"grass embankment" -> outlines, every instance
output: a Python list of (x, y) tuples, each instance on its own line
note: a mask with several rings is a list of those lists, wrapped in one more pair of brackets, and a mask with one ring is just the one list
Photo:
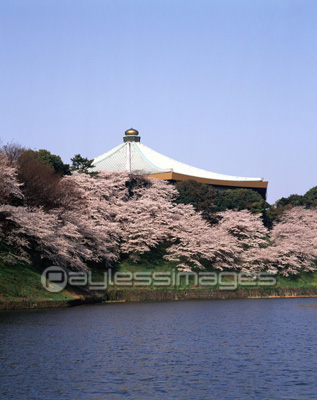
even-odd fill
[(41, 282), (41, 271), (33, 266), (23, 262), (13, 266), (7, 266), (0, 262), (0, 309), (36, 308), (45, 307), (60, 307), (74, 305), (87, 301), (88, 295), (82, 291), (72, 287), (68, 287), (59, 293), (52, 293), (44, 289)]
[[(207, 287), (202, 284), (195, 285), (195, 279), (192, 275), (187, 282), (186, 277), (182, 276), (177, 285), (171, 284), (171, 287), (158, 286), (142, 287), (141, 285), (123, 288), (110, 286), (108, 290), (108, 298), (114, 300), (121, 300), (132, 301), (161, 299), (165, 294), (147, 294), (146, 291), (165, 291), (166, 299), (203, 299), (248, 298), (293, 297), (317, 297), (317, 272), (304, 273), (287, 277), (277, 276), (275, 285), (264, 285), (259, 281), (240, 284), (237, 276), (233, 277), (224, 275), (220, 280), (219, 270), (217, 276), (218, 282)], [(170, 272), (175, 269), (175, 265), (171, 265), (166, 262), (161, 265), (150, 263), (146, 260), (140, 264), (134, 264), (128, 260), (120, 265), (120, 271), (127, 272)], [(173, 294), (167, 293), (173, 291)]]
[[(317, 273), (304, 273), (300, 275), (289, 277), (278, 276), (275, 286), (238, 286), (236, 290), (221, 290), (218, 284), (211, 287), (195, 287), (194, 282), (191, 278), (188, 286), (184, 280), (176, 287), (172, 285), (168, 286), (131, 286), (123, 287), (109, 286), (107, 292), (92, 292), (86, 289), (68, 286), (61, 293), (51, 293), (44, 289), (41, 282), (41, 271), (33, 266), (26, 263), (21, 263), (15, 266), (7, 266), (0, 262), (0, 309), (15, 309), (49, 307), (61, 307), (75, 305), (83, 303), (107, 300), (120, 301), (134, 301), (188, 299), (221, 298), (272, 297), (317, 296)], [(172, 272), (175, 268), (175, 264), (164, 261), (160, 258), (148, 256), (143, 257), (140, 263), (136, 264), (129, 260), (124, 261), (117, 267), (117, 271), (134, 273), (139, 272)], [(93, 281), (102, 281), (104, 277), (102, 271), (94, 270), (93, 275)]]

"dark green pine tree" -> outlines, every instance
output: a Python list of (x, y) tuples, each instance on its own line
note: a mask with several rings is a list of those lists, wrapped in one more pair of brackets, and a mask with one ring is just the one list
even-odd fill
[(90, 160), (87, 158), (82, 157), (80, 154), (76, 154), (72, 159), (71, 157), (72, 164), (70, 168), (70, 171), (80, 173), (84, 173), (93, 176), (97, 175), (98, 173), (97, 171), (93, 171), (94, 166), (92, 165), (93, 161), (93, 159)]

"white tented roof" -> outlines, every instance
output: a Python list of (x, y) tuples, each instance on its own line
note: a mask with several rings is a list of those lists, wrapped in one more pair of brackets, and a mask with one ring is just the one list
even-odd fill
[(131, 141), (123, 143), (113, 149), (94, 159), (93, 165), (97, 171), (125, 171), (129, 170), (132, 172), (146, 174), (146, 175), (163, 173), (168, 172), (172, 172), (195, 177), (217, 180), (222, 180), (246, 182), (250, 181), (251, 182), (263, 181), (263, 178), (242, 177), (227, 175), (211, 172), (188, 165), (165, 156), (138, 142)]

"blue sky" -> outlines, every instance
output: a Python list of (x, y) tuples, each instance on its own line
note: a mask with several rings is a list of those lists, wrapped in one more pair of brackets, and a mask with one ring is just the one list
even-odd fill
[(3, 144), (13, 141), (34, 149), (46, 148), (67, 162), (77, 152), (92, 159), (121, 143), (124, 131), (132, 126), (140, 131), (142, 143), (172, 158), (210, 171), (241, 176), (261, 176), (269, 180), (268, 201), (272, 203), (281, 197), (294, 193), (303, 194), (317, 183), (316, 153), (317, 145), (317, 2), (312, 0), (86, 0), (0, 0), (0, 137)]

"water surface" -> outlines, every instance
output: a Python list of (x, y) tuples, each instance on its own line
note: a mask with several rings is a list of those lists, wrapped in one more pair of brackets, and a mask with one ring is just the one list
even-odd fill
[(317, 399), (317, 299), (246, 299), (242, 300), (222, 300), (94, 305), (65, 309), (0, 312), (0, 398), (17, 400), (98, 399), (195, 399), (267, 399), (295, 400)]

